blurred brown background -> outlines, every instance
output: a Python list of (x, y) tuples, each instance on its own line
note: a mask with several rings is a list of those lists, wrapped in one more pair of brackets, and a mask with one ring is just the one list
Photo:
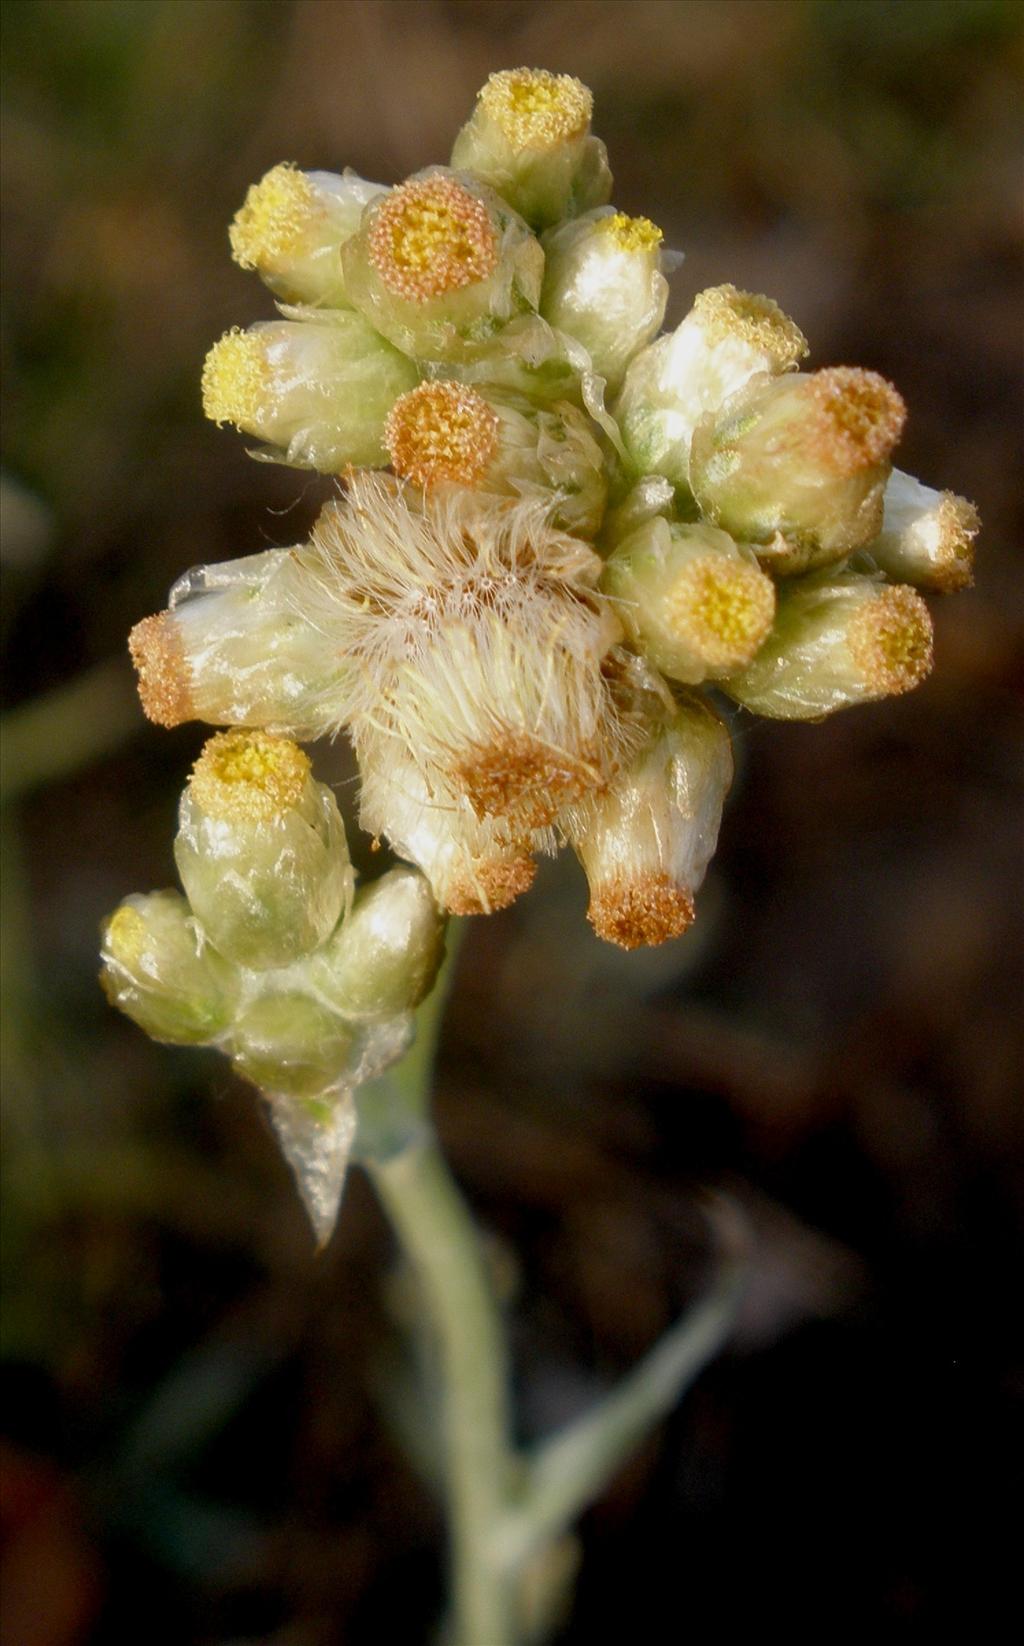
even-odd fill
[[(916, 695), (809, 727), (735, 719), (740, 771), (696, 931), (668, 949), (627, 958), (596, 943), (584, 922), (584, 881), (568, 859), (546, 868), (529, 900), (470, 931), (445, 1036), (439, 1118), (457, 1173), (490, 1229), (509, 1298), (524, 1435), (568, 1417), (642, 1353), (702, 1284), (701, 1185), (725, 1185), (745, 1202), (759, 1237), (754, 1280), (739, 1340), (583, 1523), (583, 1575), (560, 1645), (767, 1627), (836, 1632), (886, 1622), (928, 1634), (962, 1608), (976, 1632), (1005, 1572), (996, 1510), (1020, 1401), (1020, 722), (1022, 575), (1019, 193), (1021, 7), (1006, 0), (690, 0), (362, 3), (343, 0), (9, 0), (5, 7), (4, 866), (4, 1646), (72, 1646), (145, 1639), (151, 1646), (319, 1646), (425, 1640), (440, 1597), (439, 1520), (381, 1412), (402, 1406), (394, 1332), (408, 1299), (366, 1182), (351, 1181), (337, 1238), (319, 1260), (258, 1105), (213, 1056), (158, 1048), (106, 1008), (95, 982), (97, 922), (128, 891), (169, 883), (176, 795), (203, 733), (147, 727), (134, 701), (123, 639), (186, 567), (300, 539), (329, 486), (247, 460), (243, 441), (202, 421), (197, 382), (205, 348), (225, 327), (270, 314), (269, 297), (229, 262), (225, 227), (249, 183), (281, 158), (392, 181), (446, 153), (489, 71), (522, 63), (575, 72), (592, 86), (623, 209), (651, 215), (686, 254), (668, 319), (681, 318), (695, 289), (723, 281), (773, 294), (811, 337), (814, 364), (861, 363), (894, 378), (911, 408), (901, 465), (977, 501), (985, 524), (976, 590), (936, 606), (937, 672)], [(320, 774), (345, 784), (352, 774), (340, 747), (317, 756)]]

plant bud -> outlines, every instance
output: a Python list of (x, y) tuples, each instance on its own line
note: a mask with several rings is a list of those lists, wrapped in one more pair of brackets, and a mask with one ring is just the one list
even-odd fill
[(656, 517), (623, 541), (607, 560), (600, 586), (614, 601), (629, 639), (654, 666), (677, 681), (694, 684), (728, 674), (751, 659), (770, 630), (775, 610), (775, 590), (771, 579), (761, 572), (752, 553), (737, 546), (725, 532), (701, 524), (673, 524)]
[(780, 587), (776, 622), (771, 635), (744, 671), (722, 682), (722, 689), (752, 712), (780, 719), (820, 719), (840, 709), (910, 691), (929, 674), (932, 662), (932, 624), (922, 596), (909, 587), (888, 585), (877, 578), (825, 571)]
[(719, 719), (699, 696), (687, 696), (674, 715), (655, 731), (641, 751), (604, 791), (589, 796), (559, 820), (586, 872), (590, 888), (589, 918), (598, 936), (627, 949), (657, 944), (681, 934), (694, 921), (694, 899), (715, 849), (724, 800), (732, 780), (733, 766), (729, 735)]
[(891, 579), (946, 594), (971, 586), (975, 539), (981, 525), (976, 508), (965, 499), (947, 491), (941, 493), (926, 486), (913, 477), (894, 468), (885, 487), (882, 531), (867, 549), (874, 563)]
[(841, 560), (876, 537), (882, 522), (883, 495), (890, 472), (890, 457), (902, 430), (906, 409), (896, 389), (877, 374), (858, 368), (831, 368), (808, 375), (796, 373), (773, 380), (760, 379), (734, 397), (718, 414), (710, 414), (696, 428), (691, 449), (691, 484), (703, 512), (737, 539), (752, 542), (764, 568), (784, 577)]
[(211, 348), (204, 365), (202, 383), (204, 412), (218, 425), (228, 422), (268, 443), (264, 456), (295, 466), (338, 474), (351, 465), (377, 466), (387, 461), (382, 440), (385, 420), (396, 398), (417, 383), (418, 370), (354, 311), (338, 311), (317, 319), (260, 322), (245, 331), (230, 330)]
[(386, 191), (382, 185), (367, 182), (349, 168), (340, 176), (324, 171), (305, 172), (290, 164), (279, 164), (248, 190), (244, 204), (236, 215), (229, 231), (233, 257), (243, 268), (255, 270), (274, 294), (286, 302), (341, 307), (347, 306), (339, 248), (357, 230), (364, 206), (374, 197)]
[(650, 475), (642, 478), (606, 513), (603, 521), (598, 545), (602, 553), (608, 555), (637, 530), (660, 516), (668, 521), (674, 514), (675, 492), (671, 483), (662, 476)]
[(358, 894), (351, 914), (339, 927), (326, 946), (309, 960), (309, 977), (316, 990), (347, 1017), (369, 1019), (393, 1016), (416, 1007), (431, 989), (444, 955), (444, 920), (438, 911), (427, 880), (417, 870), (403, 866), (393, 869)]
[(639, 474), (660, 474), (682, 489), (690, 486), (690, 451), (694, 430), (704, 415), (717, 410), (756, 375), (787, 373), (808, 350), (804, 335), (771, 299), (724, 285), (700, 292), (692, 309), (676, 330), (642, 350), (629, 366), (621, 394), (613, 409), (628, 453)]
[(174, 890), (127, 898), (102, 926), (102, 985), (109, 1000), (156, 1040), (181, 1044), (206, 1044), (219, 1038), (230, 1023), (238, 992), (236, 970), (207, 944), (186, 900)]
[(512, 204), (527, 222), (539, 228), (607, 203), (612, 184), (604, 145), (589, 134), (593, 98), (588, 88), (572, 76), (522, 68), (492, 74), (479, 94), (473, 115), (458, 135), (452, 153), (452, 167), (475, 173)]
[(552, 326), (575, 337), (588, 352), (595, 372), (604, 378), (610, 392), (618, 388), (630, 359), (655, 335), (663, 321), (669, 286), (661, 270), (662, 231), (646, 218), (634, 218), (603, 209), (549, 230), (543, 239), (546, 262), (540, 309)]
[(395, 402), (385, 428), (385, 441), (395, 472), (426, 490), (443, 483), (486, 493), (529, 496), (551, 501), (553, 523), (580, 536), (593, 536), (600, 522), (607, 490), (602, 454), (583, 414), (567, 403), (546, 411), (533, 408), (527, 400), (483, 392), (451, 380), (423, 383)]
[(239, 1015), (232, 1029), (228, 1048), (236, 1071), (266, 1094), (298, 1098), (314, 1104), (318, 1098), (329, 1102), (336, 1087), (346, 1084), (356, 1048), (356, 1030), (328, 1008), (301, 991), (270, 991), (251, 1002)]
[(455, 915), (488, 914), (508, 906), (531, 886), (537, 870), (531, 852), (551, 848), (550, 833), (536, 834), (520, 841), (498, 822), (478, 819), (465, 800), (429, 786), (423, 772), (400, 739), (364, 729), (356, 742), (361, 776), (360, 826), (373, 836), (384, 836), (398, 855), (417, 865), (425, 875), (440, 907)]
[(342, 262), (348, 297), (379, 332), (408, 356), (422, 360), (469, 361), (485, 354), (499, 330), (517, 316), (537, 309), (543, 270), (543, 252), (526, 224), (492, 191), (472, 177), (435, 166), (368, 203), (358, 232), (342, 247)]
[(301, 613), (311, 574), (299, 549), (274, 550), (186, 573), (171, 589), (169, 610), (144, 619), (130, 632), (129, 647), (139, 678), (139, 693), (146, 715), (158, 725), (175, 726), (193, 718), (219, 725), (260, 727), (310, 740), (338, 725), (337, 703), (346, 701), (347, 669), (334, 643)]
[(352, 897), (353, 879), (342, 821), (332, 791), (312, 778), (308, 757), (292, 741), (257, 731), (231, 731), (209, 738), (195, 766), (181, 803), (175, 853), (179, 873), (194, 910), (214, 945), (226, 956), (256, 971), (284, 966), (326, 942)]

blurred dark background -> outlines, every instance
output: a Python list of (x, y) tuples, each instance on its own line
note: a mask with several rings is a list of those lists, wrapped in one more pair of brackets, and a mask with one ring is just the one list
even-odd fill
[[(510, 1306), (524, 1435), (570, 1416), (634, 1361), (699, 1290), (708, 1267), (698, 1200), (704, 1185), (724, 1186), (745, 1204), (757, 1236), (754, 1280), (737, 1342), (584, 1520), (577, 1604), (559, 1645), (765, 1628), (837, 1633), (877, 1623), (928, 1636), (961, 1611), (977, 1632), (1007, 1573), (1000, 1502), (1020, 1413), (1020, 704), (1022, 632), (1020, 165), (1021, 7), (1006, 0), (672, 0), (596, 3), (291, 0), (7, 0), (5, 7), (4, 916), (3, 1645), (323, 1646), (424, 1640), (440, 1599), (440, 1521), (381, 1412), (401, 1401), (394, 1332), (409, 1298), (366, 1181), (352, 1178), (335, 1241), (320, 1259), (257, 1102), (212, 1055), (158, 1048), (106, 1007), (96, 984), (97, 921), (127, 892), (169, 883), (176, 798), (203, 731), (148, 727), (134, 701), (124, 637), (186, 567), (301, 539), (329, 486), (247, 460), (242, 440), (203, 421), (197, 386), (204, 351), (225, 327), (271, 313), (269, 296), (229, 261), (225, 227), (249, 184), (281, 158), (392, 181), (446, 154), (490, 70), (527, 63), (576, 73), (592, 87), (623, 210), (651, 215), (685, 254), (668, 320), (703, 286), (724, 281), (773, 294), (811, 337), (814, 364), (861, 363), (895, 379), (911, 410), (901, 465), (976, 500), (984, 519), (976, 590), (936, 605), (937, 670), (915, 695), (808, 727), (735, 719), (740, 770), (696, 930), (675, 946), (627, 958), (590, 937), (582, 877), (568, 858), (546, 868), (529, 899), (469, 931), (443, 1044), (439, 1122), (456, 1171), (489, 1230)], [(352, 771), (340, 747), (317, 755), (320, 775), (348, 786)]]

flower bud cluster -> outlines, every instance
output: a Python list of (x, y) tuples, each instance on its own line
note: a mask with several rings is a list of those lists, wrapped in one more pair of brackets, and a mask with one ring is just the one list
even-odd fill
[[(591, 93), (572, 77), (523, 68), (491, 76), (449, 159), (392, 187), (279, 165), (251, 190), (230, 231), (233, 254), (282, 300), (281, 318), (228, 334), (210, 351), (202, 379), (206, 413), (262, 441), (262, 455), (340, 478), (308, 542), (189, 573), (172, 591), (168, 610), (137, 625), (131, 643), (146, 713), (166, 726), (192, 718), (306, 741), (345, 730), (360, 762), (360, 823), (421, 871), (441, 909), (482, 914), (505, 906), (531, 884), (537, 855), (570, 844), (589, 878), (591, 921), (601, 936), (630, 948), (684, 931), (712, 852), (731, 771), (728, 735), (710, 691), (765, 716), (809, 719), (911, 689), (931, 667), (931, 624), (920, 590), (949, 591), (969, 582), (977, 517), (971, 505), (891, 468), (906, 412), (897, 390), (874, 371), (842, 366), (804, 370), (805, 337), (773, 300), (723, 285), (698, 293), (682, 323), (660, 336), (672, 268), (657, 225), (613, 209), (606, 151), (590, 131)], [(337, 932), (353, 931), (341, 822), (308, 784), (272, 844), (256, 817), (233, 846), (197, 775), (183, 809), (177, 856), (192, 913), (223, 968), (254, 974), (316, 962), (318, 979)], [(322, 982), (277, 996), (242, 988), (240, 1007), (211, 982), (197, 1021), (250, 1014), (249, 1047), (231, 1054), (267, 1090), (279, 1047), (311, 1037), (317, 1013), (345, 1011)], [(177, 1000), (202, 957), (186, 945), (173, 969)], [(295, 889), (296, 836), (308, 874), (316, 858), (319, 892)], [(352, 958), (336, 971), (359, 994)], [(341, 1031), (321, 1029), (337, 1063)], [(138, 1007), (166, 1025), (167, 1004)]]
[[(174, 854), (185, 895), (173, 890), (128, 897), (103, 925), (101, 981), (109, 999), (158, 1041), (216, 1047), (229, 1056), (236, 1071), (263, 1093), (321, 1236), (332, 1228), (355, 1124), (352, 1092), (402, 1054), (411, 1039), (413, 1010), (430, 990), (443, 955), (443, 923), (424, 875), (412, 867), (398, 866), (357, 894), (343, 824), (332, 790), (313, 780), (309, 759), (294, 741), (262, 731), (232, 730), (208, 739), (182, 796)], [(320, 1161), (316, 1173), (304, 1171), (306, 1151)]]

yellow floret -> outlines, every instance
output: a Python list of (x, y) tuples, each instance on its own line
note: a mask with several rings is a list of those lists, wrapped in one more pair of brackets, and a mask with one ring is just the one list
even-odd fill
[(219, 425), (229, 422), (241, 428), (258, 423), (267, 402), (269, 373), (265, 349), (257, 334), (233, 328), (212, 347), (205, 360), (202, 376), (202, 396), (205, 415)]
[(592, 114), (592, 94), (582, 82), (570, 75), (559, 75), (543, 70), (522, 68), (492, 73), (479, 95), (479, 104), (515, 149), (550, 149), (585, 132)]
[(598, 229), (612, 238), (619, 249), (626, 252), (639, 252), (652, 250), (660, 244), (663, 238), (663, 231), (650, 220), (644, 217), (632, 218), (622, 213), (615, 213), (598, 221)]
[(211, 817), (234, 822), (270, 821), (298, 804), (311, 769), (308, 757), (292, 740), (260, 731), (234, 730), (214, 735), (205, 745), (190, 778), (191, 791), (200, 808)]
[(785, 371), (808, 353), (808, 344), (802, 332), (773, 300), (765, 296), (740, 290), (729, 283), (700, 292), (694, 302), (694, 310), (709, 341), (717, 344), (733, 337), (768, 355), (777, 371)]
[(245, 269), (270, 270), (280, 258), (294, 252), (301, 242), (317, 209), (315, 190), (306, 174), (291, 164), (280, 164), (267, 173), (261, 181), (251, 187), (229, 230), (233, 258)]
[(369, 256), (386, 287), (397, 296), (416, 302), (425, 302), (487, 279), (496, 266), (498, 257), (497, 236), (486, 205), (451, 177), (438, 176), (412, 181), (392, 190), (376, 212), (369, 234)]
[(691, 561), (683, 567), (665, 599), (665, 614), (670, 631), (691, 643), (711, 668), (732, 668), (748, 661), (764, 640), (772, 624), (775, 610), (775, 590), (770, 578), (753, 565), (713, 555)]
[(930, 672), (932, 663), (933, 628), (927, 606), (921, 596), (907, 585), (880, 588), (874, 598), (865, 602), (852, 619), (848, 633), (850, 651), (867, 684), (880, 695), (899, 695), (916, 687)]
[(145, 946), (147, 935), (146, 923), (136, 908), (128, 904), (122, 904), (110, 919), (105, 934), (105, 945), (112, 959), (130, 970), (137, 968)]

